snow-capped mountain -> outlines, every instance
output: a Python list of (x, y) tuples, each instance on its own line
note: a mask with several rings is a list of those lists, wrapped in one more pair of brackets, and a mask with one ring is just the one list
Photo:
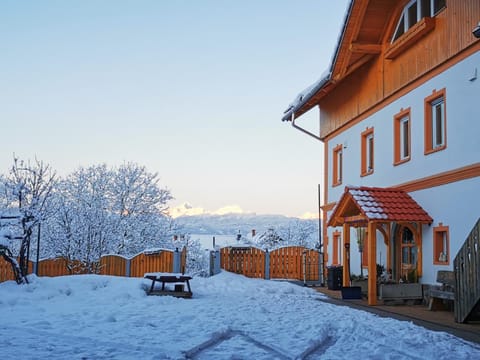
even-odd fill
[(285, 227), (294, 222), (301, 222), (309, 223), (316, 226), (319, 220), (307, 220), (296, 218), (288, 217), (281, 215), (268, 215), (244, 214), (236, 214), (214, 215), (207, 214), (194, 216), (182, 216), (175, 219), (176, 223), (186, 233), (194, 234), (223, 235), (234, 235), (239, 233), (244, 234), (251, 233), (252, 229), (258, 233), (262, 233), (271, 228), (275, 229)]

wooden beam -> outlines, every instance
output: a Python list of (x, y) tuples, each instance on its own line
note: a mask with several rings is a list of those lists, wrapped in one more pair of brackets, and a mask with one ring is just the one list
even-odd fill
[(368, 224), (368, 272), (368, 305), (377, 305), (377, 284), (376, 261), (376, 233), (377, 227), (375, 222), (371, 221)]
[(346, 287), (346, 286), (350, 286), (350, 272), (349, 265), (350, 249), (346, 249), (350, 247), (350, 227), (348, 224), (344, 224), (343, 227), (343, 247), (342, 251), (343, 255), (343, 286)]
[(373, 58), (373, 55), (371, 54), (366, 54), (363, 56), (355, 62), (348, 66), (348, 67), (343, 75), (345, 76), (343, 77), (348, 76), (348, 75), (368, 62)]
[(344, 217), (343, 219), (344, 223), (364, 223), (368, 222), (368, 218), (365, 216), (361, 214), (360, 215), (348, 216)]
[(382, 45), (378, 44), (369, 44), (355, 43), (351, 43), (349, 47), (349, 49), (352, 53), (373, 54), (380, 54), (382, 50)]

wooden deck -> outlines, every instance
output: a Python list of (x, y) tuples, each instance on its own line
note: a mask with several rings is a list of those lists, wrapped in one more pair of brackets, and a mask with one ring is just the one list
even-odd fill
[(314, 287), (317, 291), (327, 296), (325, 301), (340, 306), (348, 306), (360, 310), (370, 312), (383, 317), (388, 317), (403, 321), (410, 321), (418, 325), (434, 331), (443, 331), (472, 342), (480, 344), (480, 322), (475, 322), (464, 324), (455, 322), (454, 313), (450, 311), (429, 311), (427, 305), (383, 305), (369, 306), (367, 300), (342, 300), (341, 291), (337, 290), (329, 290), (325, 287)]

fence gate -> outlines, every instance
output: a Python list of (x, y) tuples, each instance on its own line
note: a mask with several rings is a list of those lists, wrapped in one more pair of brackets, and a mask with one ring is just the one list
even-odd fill
[(227, 247), (220, 250), (221, 262), (221, 267), (227, 271), (228, 271), (254, 278), (265, 278), (265, 252), (260, 249), (252, 247)]
[(304, 283), (313, 282), (323, 282), (322, 276), (322, 267), (323, 267), (321, 254), (317, 251), (312, 249), (304, 249), (302, 255), (303, 279)]
[(280, 248), (270, 252), (270, 278), (275, 279), (293, 279), (308, 282), (318, 282), (320, 279), (320, 257), (318, 251), (300, 246), (292, 246), (288, 247)]

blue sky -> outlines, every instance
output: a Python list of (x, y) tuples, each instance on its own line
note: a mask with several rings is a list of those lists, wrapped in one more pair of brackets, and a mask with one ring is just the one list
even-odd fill
[[(29, 1), (1, 0), (0, 5), (0, 114), (2, 129), (2, 150), (0, 154), (0, 172), (7, 173), (14, 153), (23, 159), (37, 158), (51, 165), (62, 176), (80, 167), (103, 163), (114, 166), (130, 161), (145, 165), (150, 172), (158, 172), (162, 184), (171, 190), (175, 200), (169, 204), (173, 207), (184, 202), (211, 211), (227, 206), (236, 206), (248, 212), (299, 216), (306, 212), (318, 212), (317, 186), (322, 180), (322, 144), (281, 122), (283, 112), (298, 93), (317, 80), (328, 67), (340, 32), (348, 1), (310, 0), (172, 1), (89, 1)], [(319, 126), (314, 112), (304, 118), (310, 126)]]

